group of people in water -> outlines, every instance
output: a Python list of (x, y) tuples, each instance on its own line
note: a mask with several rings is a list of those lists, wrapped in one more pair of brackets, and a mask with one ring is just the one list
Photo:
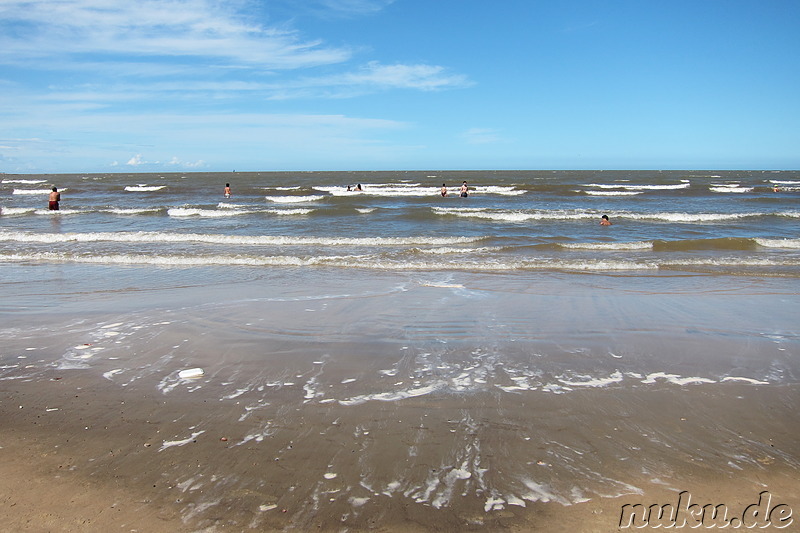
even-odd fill
[[(469, 188), (466, 181), (463, 181), (459, 191), (461, 197), (468, 197), (469, 193)], [(448, 191), (447, 186), (443, 182), (441, 190), (441, 196), (444, 197), (448, 196)]]
[[(60, 196), (57, 187), (53, 186), (49, 196), (49, 210), (59, 210)], [(469, 188), (467, 182), (465, 180), (459, 188), (459, 193), (461, 197), (469, 197)], [(223, 194), (225, 198), (230, 198), (232, 195), (230, 183), (226, 183), (224, 189)], [(608, 226), (612, 225), (608, 216), (604, 214), (601, 218), (600, 225), (604, 226)], [(363, 191), (362, 185), (359, 183), (353, 187), (348, 184), (347, 191)], [(448, 197), (448, 188), (444, 182), (441, 189), (441, 197)]]

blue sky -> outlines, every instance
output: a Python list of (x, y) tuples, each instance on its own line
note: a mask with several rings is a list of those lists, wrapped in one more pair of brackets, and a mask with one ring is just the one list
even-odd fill
[(789, 0), (311, 0), (1, 0), (0, 5), (0, 173), (279, 170), (524, 169), (800, 169), (800, 1)]

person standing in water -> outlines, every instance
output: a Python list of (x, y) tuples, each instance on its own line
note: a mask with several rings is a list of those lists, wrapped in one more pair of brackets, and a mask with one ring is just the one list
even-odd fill
[(55, 186), (49, 194), (49, 210), (59, 210), (60, 194)]
[(441, 190), (441, 195), (442, 197), (446, 197), (448, 193), (446, 185), (443, 182)]
[(226, 183), (224, 190), (224, 196), (225, 198), (229, 198), (231, 197), (231, 193), (230, 184), (228, 183)]
[(468, 186), (466, 181), (463, 181), (462, 185), (460, 189), (460, 196), (463, 197), (467, 197), (468, 195)]
[(612, 225), (612, 224), (609, 219), (608, 215), (603, 214), (601, 218), (600, 225), (604, 226), (608, 226)]

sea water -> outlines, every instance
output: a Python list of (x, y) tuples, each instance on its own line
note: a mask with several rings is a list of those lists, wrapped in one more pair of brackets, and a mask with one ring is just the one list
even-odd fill
[[(558, 271), (623, 272), (677, 270), (718, 274), (797, 277), (800, 273), (800, 172), (759, 171), (694, 172), (684, 171), (485, 171), (399, 172), (251, 172), (247, 173), (0, 175), (0, 263), (82, 263), (128, 265), (181, 266), (213, 265), (261, 269), (330, 267), (344, 271), (375, 270), (444, 270), (502, 272)], [(47, 211), (47, 195), (54, 185), (62, 192), (61, 211)], [(457, 189), (467, 180), (469, 197), (461, 198)], [(598, 222), (605, 213), (614, 225), (602, 228)], [(223, 197), (225, 183), (232, 185), (232, 197)], [(439, 193), (444, 182), (449, 192), (445, 198)], [(347, 190), (360, 183), (363, 191)]]

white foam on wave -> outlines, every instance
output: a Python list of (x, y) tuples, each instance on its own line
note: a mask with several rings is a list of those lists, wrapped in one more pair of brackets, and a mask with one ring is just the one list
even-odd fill
[[(14, 189), (12, 192), (13, 195), (43, 195), (51, 193), (51, 189)], [(62, 193), (65, 189), (62, 189)]]
[(145, 184), (140, 184), (133, 186), (126, 186), (123, 190), (130, 192), (153, 192), (161, 190), (167, 187), (165, 185), (157, 186), (152, 186)]
[(325, 197), (321, 195), (306, 195), (304, 196), (266, 196), (265, 199), (274, 203), (305, 203), (318, 201), (323, 199)]
[(150, 213), (156, 213), (160, 211), (160, 208), (108, 208), (110, 209), (101, 210), (104, 212), (121, 215), (134, 215)]
[(583, 191), (579, 190), (575, 192), (581, 192), (587, 195), (594, 196), (634, 196), (643, 194), (643, 191), (595, 191), (585, 190)]
[(560, 244), (561, 247), (569, 249), (605, 250), (647, 250), (653, 248), (653, 241), (640, 241), (638, 242), (610, 242), (582, 243), (566, 243)]
[[(466, 261), (457, 258), (447, 261), (412, 261), (383, 259), (364, 255), (332, 256), (313, 256), (305, 257), (285, 255), (272, 256), (254, 255), (159, 255), (137, 254), (111, 254), (90, 256), (59, 252), (39, 252), (18, 254), (0, 254), (0, 261), (12, 262), (16, 261), (67, 262), (85, 264), (133, 264), (183, 267), (224, 265), (229, 266), (320, 266), (346, 268), (362, 268), (376, 270), (417, 271), (469, 270), (491, 272), (503, 272), (517, 270), (547, 270), (600, 271), (651, 270), (658, 269), (660, 264), (619, 260), (569, 260), (545, 259), (494, 261), (490, 262), (478, 260)], [(689, 263), (668, 262), (669, 265)]]
[(493, 247), (467, 248), (451, 247), (436, 247), (434, 248), (429, 248), (419, 249), (418, 252), (424, 254), (442, 255), (455, 254), (472, 254), (496, 251), (499, 248)]
[(300, 215), (307, 215), (315, 211), (314, 209), (306, 208), (297, 208), (293, 209), (267, 209), (266, 212), (272, 214), (283, 216)]
[[(362, 183), (362, 191), (352, 190), (348, 191), (346, 186), (317, 186), (313, 188), (333, 196), (357, 196), (361, 195), (370, 196), (397, 197), (433, 197), (440, 196), (441, 186), (424, 186), (418, 183), (395, 183), (391, 184), (381, 183)], [(520, 190), (513, 186), (470, 186), (470, 194), (485, 195), (515, 196), (525, 194), (525, 190)], [(458, 186), (448, 187), (448, 193), (452, 195), (458, 195)]]
[(481, 194), (491, 194), (505, 196), (516, 196), (525, 194), (526, 191), (517, 189), (512, 186), (479, 186), (474, 186), (474, 192), (472, 186), (470, 186), (470, 194), (474, 193)]
[(34, 213), (38, 210), (35, 208), (18, 208), (4, 207), (0, 207), (0, 215), (7, 216), (19, 216)]
[(718, 258), (699, 258), (695, 259), (687, 258), (663, 261), (661, 265), (665, 267), (696, 266), (719, 267), (775, 267), (800, 266), (800, 259), (788, 257), (779, 258), (757, 258), (722, 257)]
[(597, 183), (585, 184), (582, 186), (604, 189), (616, 189), (640, 191), (657, 190), (677, 190), (689, 188), (691, 185), (689, 182), (684, 180), (681, 184), (663, 185), (642, 185), (620, 184), (599, 184)]
[(17, 179), (3, 179), (0, 183), (5, 184), (34, 184), (45, 183), (47, 180), (39, 180)]
[(674, 213), (664, 212), (662, 213), (624, 213), (617, 215), (637, 220), (655, 220), (680, 223), (707, 222), (716, 222), (741, 219), (753, 217), (763, 216), (763, 213), (679, 213), (681, 212)]
[(166, 243), (198, 242), (212, 244), (247, 245), (292, 245), (351, 246), (446, 245), (456, 243), (468, 243), (480, 241), (483, 237), (326, 237), (298, 236), (238, 235), (156, 232), (102, 232), (80, 233), (38, 233), (0, 230), (0, 241), (9, 241), (39, 243), (80, 242), (121, 242)]
[(744, 193), (751, 192), (755, 189), (752, 187), (741, 187), (729, 186), (710, 186), (709, 189), (710, 191), (720, 193)]
[(800, 249), (800, 239), (773, 239), (755, 238), (754, 241), (760, 246), (770, 248)]
[(168, 215), (172, 217), (190, 217), (194, 216), (205, 217), (227, 217), (253, 213), (254, 211), (227, 209), (217, 210), (194, 208), (169, 208), (167, 211)]
[(315, 186), (314, 189), (328, 194), (332, 196), (375, 196), (398, 197), (413, 197), (434, 196), (439, 194), (439, 188), (435, 187), (424, 187), (417, 183), (378, 184), (366, 183), (362, 183), (362, 190), (347, 190), (347, 186)]
[(543, 211), (539, 210), (531, 211), (491, 210), (487, 208), (454, 208), (432, 207), (432, 211), (438, 215), (443, 215), (511, 222), (524, 222), (532, 220), (574, 220), (593, 219), (599, 215), (585, 212), (562, 210)]

